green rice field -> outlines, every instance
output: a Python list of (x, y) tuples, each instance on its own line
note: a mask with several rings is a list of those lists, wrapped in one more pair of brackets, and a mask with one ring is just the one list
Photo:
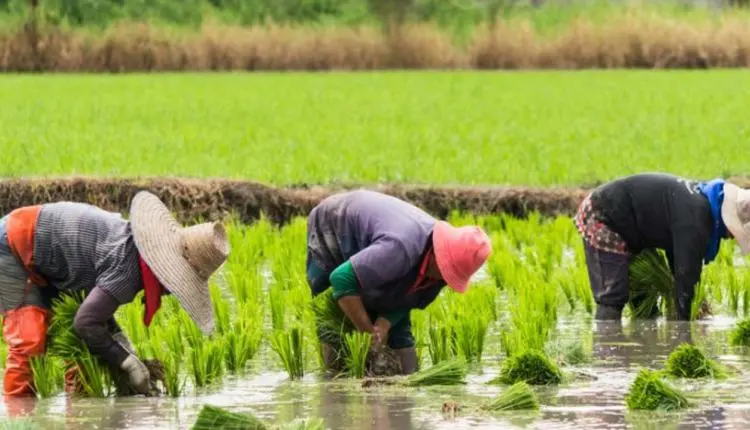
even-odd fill
[(750, 133), (745, 107), (750, 95), (750, 78), (744, 70), (730, 71), (485, 72), (433, 72), (229, 74), (3, 76), (0, 80), (0, 177), (63, 175), (132, 176), (136, 175), (241, 178), (278, 184), (346, 182), (399, 182), (443, 184), (579, 185), (639, 171), (658, 170), (699, 177), (712, 177), (750, 171), (750, 162), (743, 156)]
[[(750, 426), (750, 403), (744, 394), (750, 387), (750, 257), (740, 257), (734, 241), (723, 241), (719, 257), (704, 269), (689, 321), (638, 318), (637, 310), (627, 307), (621, 325), (594, 321), (595, 306), (584, 261), (583, 245), (570, 216), (545, 217), (535, 212), (523, 220), (502, 213), (483, 215), (453, 212), (448, 219), (457, 225), (480, 224), (492, 238), (493, 253), (465, 296), (446, 288), (429, 308), (410, 312), (421, 369), (417, 375), (376, 381), (365, 376), (368, 337), (340, 331), (345, 370), (332, 378), (324, 374), (316, 331), (330, 322), (343, 328), (325, 294), (312, 299), (305, 277), (306, 219), (301, 216), (282, 226), (263, 218), (251, 224), (227, 220), (231, 256), (210, 283), (217, 328), (215, 336), (205, 337), (172, 297), (166, 297), (150, 328), (144, 327), (140, 298), (118, 310), (117, 319), (142, 359), (159, 359), (165, 368), (157, 397), (117, 396), (116, 383), (65, 328), (77, 305), (71, 296), (58, 303), (47, 357), (33, 362), (37, 397), (0, 401), (0, 429), (192, 429), (206, 404), (253, 415), (274, 429), (448, 429), (515, 428), (565, 429), (742, 428)], [(541, 186), (589, 184), (640, 171), (663, 171), (702, 179), (746, 174), (750, 168), (745, 152), (750, 132), (745, 106), (750, 98), (750, 78), (742, 71), (440, 72), (309, 73), (3, 76), (0, 80), (0, 178), (81, 175), (113, 178), (138, 176), (246, 179), (274, 184), (381, 183), (534, 185)], [(63, 393), (64, 369), (70, 359), (85, 369), (83, 393)], [(670, 312), (670, 298), (653, 295), (662, 313)], [(0, 342), (0, 367), (4, 366), (7, 346)], [(670, 279), (649, 280), (664, 287)]]

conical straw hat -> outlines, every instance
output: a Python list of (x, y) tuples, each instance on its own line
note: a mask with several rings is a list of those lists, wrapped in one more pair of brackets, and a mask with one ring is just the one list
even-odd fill
[(188, 227), (181, 226), (155, 194), (140, 190), (132, 199), (130, 211), (130, 219), (136, 247), (142, 257), (165, 288), (171, 292), (205, 335), (210, 335), (214, 328), (214, 315), (208, 285), (208, 279), (227, 259), (230, 249), (224, 226), (218, 222), (203, 223)]

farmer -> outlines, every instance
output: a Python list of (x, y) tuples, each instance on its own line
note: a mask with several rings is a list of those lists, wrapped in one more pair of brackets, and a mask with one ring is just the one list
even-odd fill
[[(486, 261), (491, 251), (491, 243), (487, 235), (476, 226), (455, 228), (445, 221), (438, 221), (417, 207), (391, 196), (369, 190), (357, 190), (330, 195), (311, 211), (308, 220), (307, 247), (307, 278), (314, 297), (331, 286), (334, 298), (345, 314), (359, 331), (372, 333), (374, 348), (388, 344), (399, 358), (403, 374), (413, 373), (418, 367), (409, 314), (410, 310), (416, 308), (423, 309), (432, 303), (446, 284), (459, 293), (466, 292), (470, 278)], [(332, 348), (321, 339), (326, 365), (330, 369), (335, 359)]]
[(618, 179), (598, 187), (583, 200), (575, 217), (576, 226), (583, 238), (586, 260), (592, 291), (597, 305), (596, 320), (619, 320), (623, 309), (629, 299), (629, 284), (628, 269), (633, 257), (643, 250), (663, 249), (674, 277), (674, 290), (678, 319), (689, 320), (695, 285), (700, 281), (703, 263), (708, 264), (716, 258), (722, 238), (735, 238), (744, 255), (750, 250), (750, 192), (719, 179), (706, 182), (695, 181), (664, 173), (642, 173)]
[(112, 367), (122, 369), (128, 376), (128, 382), (137, 393), (149, 394), (149, 373), (113, 320), (118, 307), (133, 301), (139, 291), (144, 290), (144, 323), (148, 326), (160, 306), (162, 294), (173, 294), (206, 336), (213, 331), (214, 321), (207, 280), (227, 258), (229, 248), (224, 229), (220, 223), (205, 223), (185, 228), (180, 226), (163, 203), (151, 193), (140, 191), (131, 201), (130, 222), (115, 214), (84, 203), (61, 202), (18, 208), (0, 220), (0, 304), (4, 316), (3, 335), (9, 349), (4, 377), (4, 394), (9, 397), (31, 395), (33, 379), (29, 363), (30, 358), (44, 353), (48, 327), (51, 316), (50, 298), (62, 293), (83, 290), (86, 296), (74, 319), (74, 329), (86, 343), (89, 349)]

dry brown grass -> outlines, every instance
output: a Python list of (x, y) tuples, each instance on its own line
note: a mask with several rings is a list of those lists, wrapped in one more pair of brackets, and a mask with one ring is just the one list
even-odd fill
[(426, 24), (410, 26), (387, 36), (375, 28), (340, 28), (318, 29), (276, 26), (244, 28), (208, 24), (193, 34), (176, 35), (144, 24), (123, 23), (97, 36), (79, 31), (48, 28), (41, 30), (36, 38), (26, 29), (0, 34), (0, 71), (27, 71), (38, 70), (67, 72), (78, 71), (97, 72), (247, 70), (331, 70), (480, 68), (489, 69), (562, 68), (671, 68), (746, 67), (750, 62), (750, 28), (741, 18), (729, 18), (713, 23), (688, 22), (641, 14), (625, 14), (598, 26), (581, 19), (553, 36), (542, 37), (525, 22), (502, 23), (492, 29), (478, 29), (466, 47), (458, 46), (446, 33)]

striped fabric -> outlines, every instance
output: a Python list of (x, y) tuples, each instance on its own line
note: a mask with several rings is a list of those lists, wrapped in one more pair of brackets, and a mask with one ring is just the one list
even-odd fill
[(37, 222), (34, 249), (34, 262), (40, 274), (46, 278), (50, 284), (60, 290), (85, 290), (88, 294), (96, 285), (105, 290), (121, 304), (131, 302), (142, 287), (138, 254), (131, 231), (130, 223), (117, 213), (109, 212), (88, 204), (69, 202), (57, 202), (43, 205)]

